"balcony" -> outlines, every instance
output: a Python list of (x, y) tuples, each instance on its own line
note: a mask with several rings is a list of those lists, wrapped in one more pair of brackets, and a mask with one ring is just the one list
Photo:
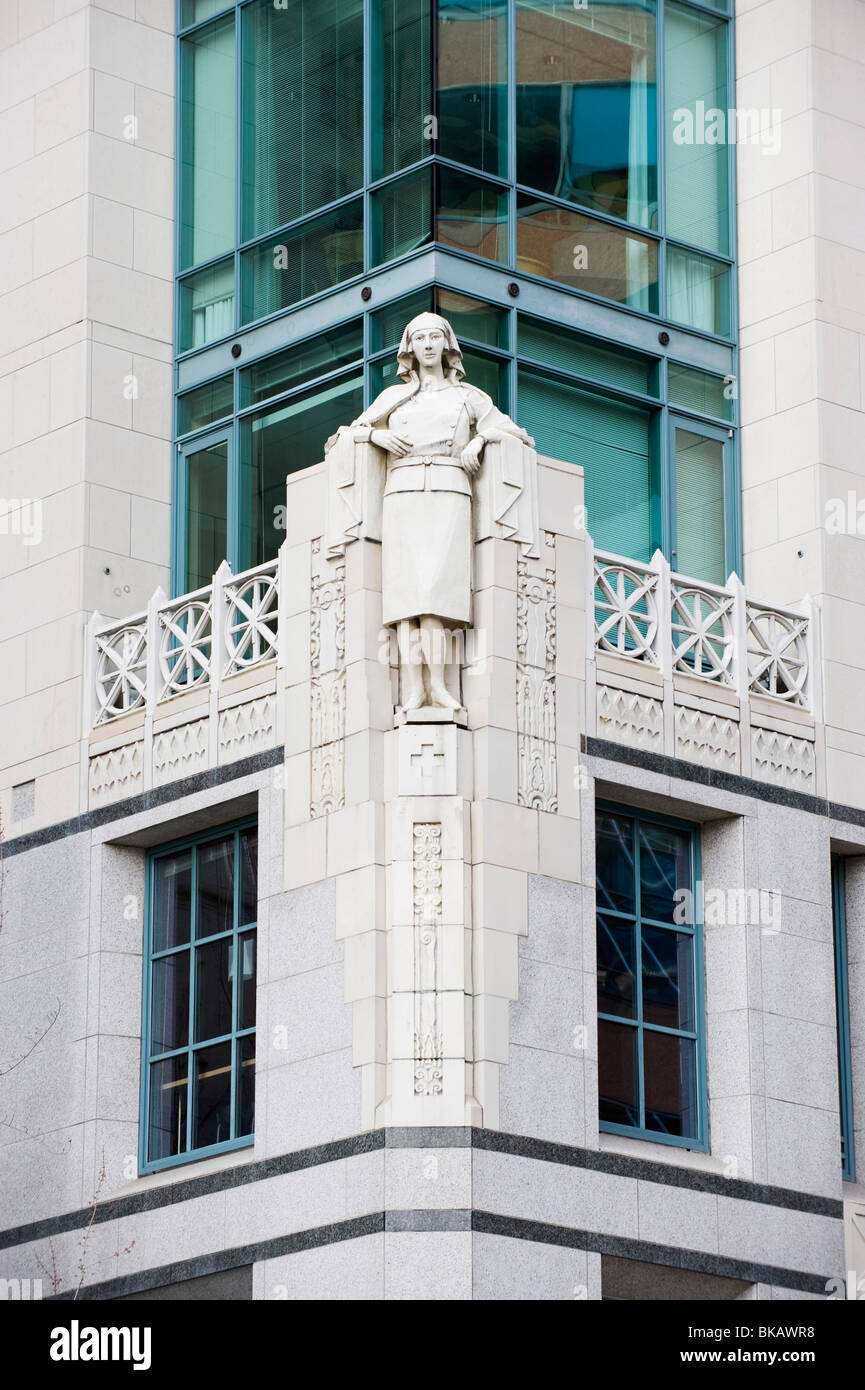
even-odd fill
[[(308, 689), (306, 701), (292, 706), (311, 720), (314, 747), (327, 744), (328, 735), (308, 708), (314, 692), (336, 696), (327, 681), (344, 684), (346, 605), (345, 564), (330, 565), (317, 542), (283, 547), (278, 560), (234, 576), (224, 563), (209, 586), (171, 601), (159, 590), (144, 613), (110, 623), (95, 614), (88, 628), (87, 807), (94, 808), (281, 746), (286, 690)], [(585, 732), (594, 739), (697, 764), (712, 773), (735, 773), (795, 791), (820, 794), (816, 755), (819, 724), (813, 618), (809, 605), (787, 609), (751, 598), (734, 575), (723, 588), (674, 573), (659, 552), (646, 564), (593, 549), (587, 539), (585, 593), (574, 595), (575, 606), (588, 610)], [(316, 670), (323, 644), (342, 655), (331, 674)], [(485, 650), (503, 649), (491, 640)]]
[(280, 653), (279, 560), (234, 576), (225, 563), (206, 587), (171, 601), (158, 589), (145, 612), (111, 623), (94, 613), (88, 628), (89, 704), (86, 734), (90, 741), (88, 804), (91, 809), (276, 746)]
[(587, 700), (589, 732), (594, 736), (804, 792), (816, 792), (816, 664), (813, 648), (815, 625), (808, 601), (798, 608), (783, 608), (748, 597), (740, 580), (733, 574), (723, 588), (674, 573), (659, 551), (647, 565), (589, 548), (589, 585), (593, 592), (591, 657)]

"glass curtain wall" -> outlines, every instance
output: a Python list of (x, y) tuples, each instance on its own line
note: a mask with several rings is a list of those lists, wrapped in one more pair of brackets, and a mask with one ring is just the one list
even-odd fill
[[(679, 571), (720, 583), (739, 565), (732, 378), (705, 369), (682, 334), (675, 362), (652, 350), (657, 334), (640, 332), (641, 351), (621, 346), (621, 306), (650, 328), (653, 314), (720, 341), (709, 356), (732, 334), (729, 145), (718, 136), (729, 86), (730, 9), (724, 0), (594, 0), (586, 6), (539, 0), (252, 0), (182, 0), (180, 48), (178, 352), (188, 355), (237, 338), (242, 358), (229, 370), (222, 354), (215, 377), (179, 394), (174, 585), (180, 591), (204, 584), (224, 557), (236, 571), (274, 556), (283, 536), (285, 475), (320, 461), (326, 439), (396, 376), (392, 352), (412, 307), (439, 305), (462, 335), (469, 376), (536, 436), (539, 449), (585, 469), (588, 529), (598, 547), (645, 561), (660, 547)], [(485, 269), (491, 303), (433, 285), (409, 296), (388, 286), (404, 259), (434, 246)], [(513, 276), (591, 304), (591, 332), (565, 327), (549, 307), (525, 313), (510, 295)], [(345, 316), (338, 326), (298, 340), (294, 312), (345, 298)], [(360, 277), (375, 287), (367, 309), (360, 303)], [(267, 328), (266, 356), (253, 339)]]
[(731, 294), (730, 144), (736, 122), (727, 110), (730, 18), (725, 6), (669, 0), (594, 0), (586, 6), (551, 0), (366, 0), (252, 0), (238, 5), (183, 5), (181, 46), (180, 350), (199, 348), (433, 243), (650, 315), (659, 314), (705, 334), (729, 338), (733, 325)]

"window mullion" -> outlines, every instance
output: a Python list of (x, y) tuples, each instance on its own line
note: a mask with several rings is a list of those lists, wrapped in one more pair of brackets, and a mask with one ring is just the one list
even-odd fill
[(635, 939), (634, 952), (634, 983), (637, 1029), (636, 1045), (637, 1049), (637, 1093), (639, 1130), (644, 1131), (646, 1127), (645, 1118), (645, 1091), (643, 1025), (643, 1017), (641, 903), (640, 846), (640, 823), (638, 815), (633, 817), (632, 861), (634, 866)]
[(197, 936), (198, 914), (198, 871), (199, 851), (197, 846), (193, 846), (191, 858), (190, 918), (189, 1021), (188, 1025), (187, 1072), (186, 1153), (193, 1149), (193, 1126), (192, 1119), (195, 1091), (193, 1071), (194, 1057), (193, 1044), (195, 1036), (195, 1012), (197, 1005), (197, 950), (195, 944)]

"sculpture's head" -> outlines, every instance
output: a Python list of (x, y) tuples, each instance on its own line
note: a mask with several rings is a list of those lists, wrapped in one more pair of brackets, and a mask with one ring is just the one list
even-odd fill
[(444, 317), (431, 313), (424, 313), (417, 316), (406, 326), (398, 352), (398, 375), (404, 382), (417, 381), (419, 364), (432, 367), (442, 362), (446, 378), (456, 383), (465, 376), (460, 346), (451, 325)]

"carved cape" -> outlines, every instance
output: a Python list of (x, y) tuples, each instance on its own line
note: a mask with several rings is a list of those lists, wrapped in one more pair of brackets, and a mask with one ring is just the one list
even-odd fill
[[(466, 397), (473, 420), (473, 435), (487, 440), (479, 475), (475, 478), (474, 527), (475, 539), (498, 535), (517, 541), (528, 555), (537, 553), (537, 466), (533, 440), (495, 405), (489, 395), (464, 381), (454, 382)], [(419, 385), (416, 380), (386, 388), (352, 425), (341, 428), (327, 443), (328, 491), (327, 551), (332, 557), (344, 552), (346, 544), (361, 538), (381, 540), (382, 502), (387, 471), (387, 454), (369, 442), (373, 430), (386, 428), (393, 411), (416, 394)]]

